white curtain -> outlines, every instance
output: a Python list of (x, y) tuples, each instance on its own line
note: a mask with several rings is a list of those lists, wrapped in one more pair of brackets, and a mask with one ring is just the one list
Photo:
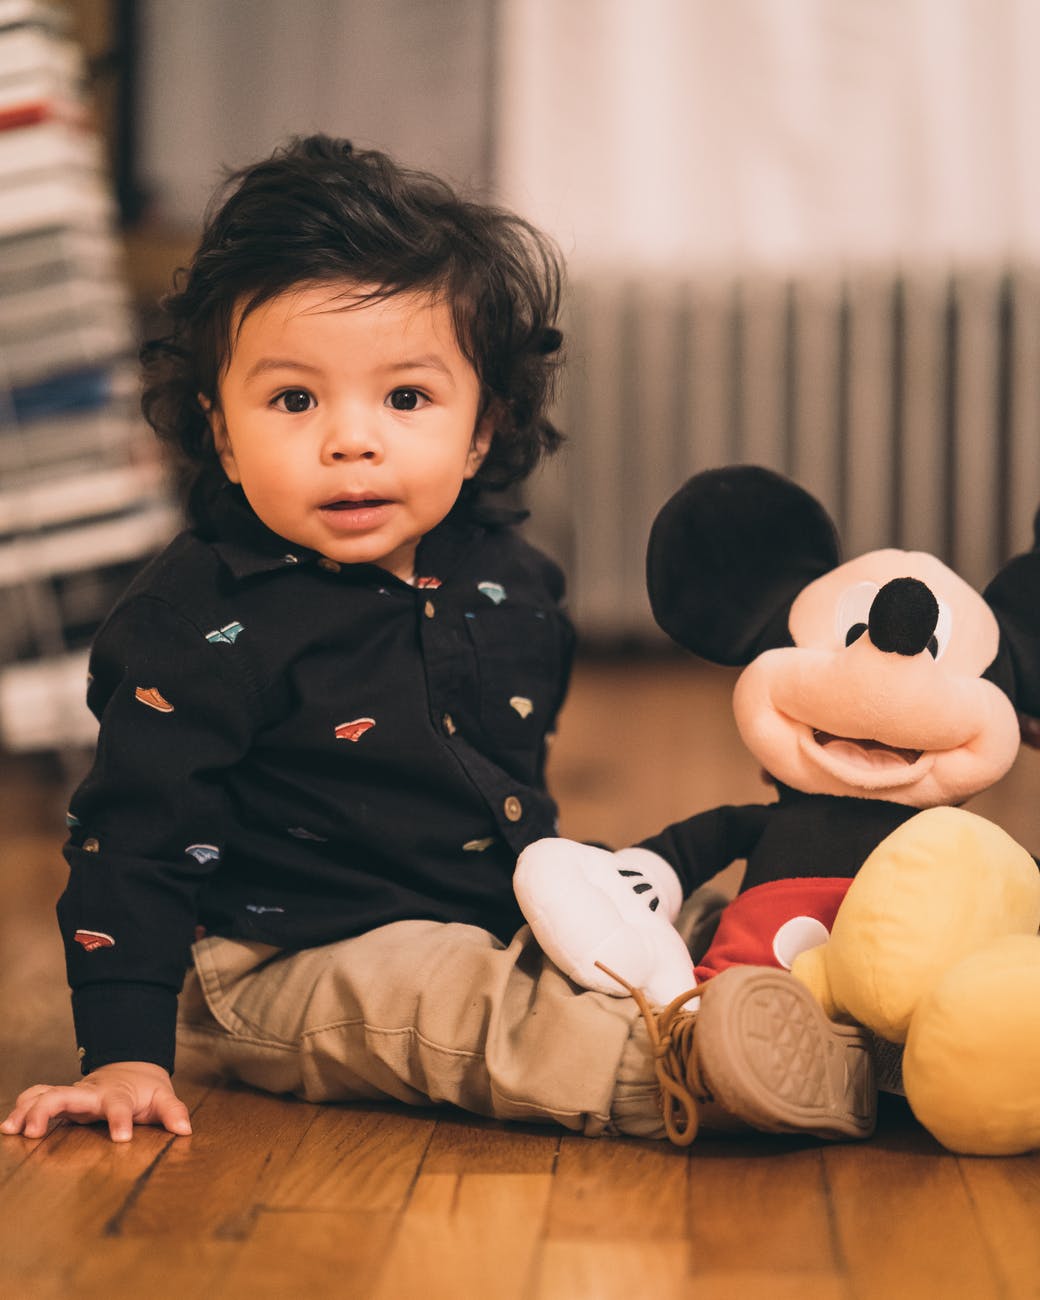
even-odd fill
[(388, 150), (402, 161), (442, 173), (465, 185), (486, 185), (491, 144), (489, 104), (494, 0), (141, 0), (140, 115), (137, 123), (142, 177), (159, 224), (194, 229), (213, 187), (228, 166), (243, 165), (265, 155), (288, 137), (320, 130)]
[(1037, 257), (1040, 252), (1040, 5), (1034, 0), (502, 0), (497, 175), (503, 197), (558, 235), (577, 270), (611, 263), (636, 268), (774, 267), (903, 262), (941, 264)]

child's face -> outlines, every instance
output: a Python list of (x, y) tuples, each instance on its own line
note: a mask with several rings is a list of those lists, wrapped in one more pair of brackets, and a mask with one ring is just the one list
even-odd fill
[(413, 576), (416, 544), (452, 509), (464, 480), (475, 475), (491, 443), (490, 418), (477, 419), (480, 391), (476, 373), (459, 348), (449, 306), (424, 294), (404, 294), (356, 306), (356, 286), (334, 283), (296, 289), (272, 299), (244, 318), (219, 384), (219, 403), (209, 412), (216, 445), (227, 478), (240, 484), (253, 510), (267, 526), (287, 540), (342, 563), (373, 563), (408, 581)]

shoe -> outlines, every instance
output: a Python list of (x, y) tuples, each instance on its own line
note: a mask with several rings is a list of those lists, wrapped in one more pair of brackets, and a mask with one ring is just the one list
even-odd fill
[[(807, 1135), (830, 1140), (867, 1138), (876, 1123), (877, 1090), (870, 1034), (863, 1029), (830, 1021), (807, 988), (787, 972), (770, 967), (734, 966), (658, 1010), (653, 1009), (640, 989), (629, 990), (639, 1004), (653, 1048), (667, 1135), (675, 1145), (688, 1146), (698, 1134), (698, 1105), (714, 1102), (731, 1115), (760, 1131)], [(683, 1003), (699, 993), (699, 1010), (683, 1011)]]

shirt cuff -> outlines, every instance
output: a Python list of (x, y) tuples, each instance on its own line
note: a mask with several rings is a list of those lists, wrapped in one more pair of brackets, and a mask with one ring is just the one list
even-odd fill
[(102, 1065), (125, 1061), (147, 1061), (159, 1065), (172, 1074), (174, 1062), (177, 1008), (177, 993), (156, 983), (122, 983), (89, 984), (72, 992), (72, 1008), (83, 1074), (88, 1074)]

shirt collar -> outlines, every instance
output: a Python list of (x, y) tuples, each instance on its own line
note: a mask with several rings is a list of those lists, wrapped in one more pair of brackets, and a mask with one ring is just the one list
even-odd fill
[[(233, 578), (240, 580), (264, 573), (317, 565), (323, 560), (318, 552), (290, 543), (266, 527), (253, 512), (240, 488), (221, 475), (204, 475), (193, 492), (191, 506), (199, 534), (208, 541)], [(461, 498), (447, 517), (420, 541), (416, 559), (417, 579), (432, 578), (442, 581), (448, 578), (486, 529), (506, 526), (526, 518), (526, 512)], [(360, 580), (376, 580), (384, 585), (390, 575), (376, 565), (344, 565), (342, 571)]]
[(231, 575), (237, 579), (296, 566), (316, 557), (305, 548), (294, 546), (267, 528), (252, 511), (241, 489), (219, 474), (211, 473), (201, 477), (193, 491), (190, 506), (199, 535), (210, 544)]

